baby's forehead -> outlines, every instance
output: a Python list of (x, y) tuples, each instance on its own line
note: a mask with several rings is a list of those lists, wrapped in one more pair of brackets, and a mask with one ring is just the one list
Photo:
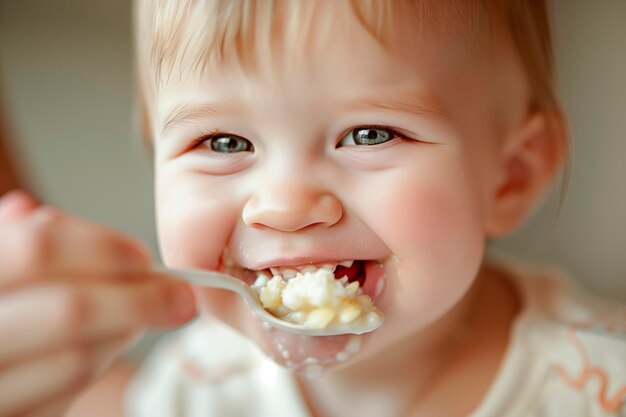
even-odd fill
[[(353, 34), (337, 32), (332, 43), (301, 48), (293, 45), (284, 51), (268, 51), (266, 55), (257, 57), (247, 66), (233, 53), (224, 56), (219, 62), (209, 61), (199, 73), (183, 75), (174, 73), (161, 87), (158, 93), (161, 124), (166, 125), (182, 113), (211, 115), (215, 117), (229, 114), (266, 116), (271, 119), (270, 111), (288, 115), (316, 115), (315, 119), (323, 120), (325, 113), (329, 121), (346, 112), (361, 112), (392, 111), (438, 119), (448, 118), (444, 95), (451, 79), (451, 63), (441, 51), (447, 50), (449, 54), (452, 48), (436, 48), (428, 42), (423, 46), (413, 43), (413, 54), (404, 54), (397, 50), (391, 50), (363, 30), (358, 34), (355, 27)], [(172, 106), (175, 101), (183, 104), (185, 108)]]
[[(305, 2), (297, 1), (233, 2), (229, 0), (188, 0), (177, 2), (164, 2), (141, 1), (138, 14), (140, 67), (144, 77), (149, 72), (157, 89), (173, 79), (197, 76), (229, 62), (236, 62), (245, 70), (257, 75), (282, 77), (293, 65), (319, 65), (337, 58), (332, 55), (373, 54), (380, 48), (402, 59), (426, 59), (426, 51), (416, 51), (418, 43), (429, 46), (431, 55), (445, 55), (446, 61), (457, 60), (468, 55), (476, 36), (467, 36), (474, 28), (478, 9), (467, 6), (474, 2), (454, 1), (382, 1), (378, 0)], [(440, 42), (447, 39), (453, 43), (446, 45)], [(370, 67), (377, 64), (372, 60)]]

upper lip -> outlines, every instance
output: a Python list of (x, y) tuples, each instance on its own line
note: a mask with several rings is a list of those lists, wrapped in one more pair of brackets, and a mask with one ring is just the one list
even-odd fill
[(346, 257), (342, 258), (332, 257), (334, 258), (327, 257), (327, 258), (308, 256), (298, 256), (300, 257), (282, 258), (276, 258), (254, 263), (244, 267), (254, 270), (263, 270), (272, 267), (293, 267), (302, 266), (308, 264), (333, 264), (349, 260), (362, 260), (359, 258), (354, 258)]

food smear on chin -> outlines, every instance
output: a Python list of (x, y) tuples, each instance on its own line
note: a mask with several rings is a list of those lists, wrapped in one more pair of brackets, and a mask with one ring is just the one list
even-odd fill
[(271, 278), (261, 272), (252, 286), (256, 291), (264, 308), (277, 318), (311, 329), (330, 329), (345, 330), (348, 334), (351, 329), (357, 329), (366, 324), (380, 324), (382, 320), (382, 315), (374, 305), (370, 296), (363, 294), (358, 281), (348, 282), (347, 276), (337, 280), (332, 271), (320, 268), (312, 271), (298, 272), (295, 277), (287, 278), (280, 275), (275, 275)]

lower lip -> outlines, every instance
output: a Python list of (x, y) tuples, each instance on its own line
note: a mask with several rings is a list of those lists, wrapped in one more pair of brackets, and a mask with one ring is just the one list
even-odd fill
[(327, 368), (333, 367), (357, 354), (360, 349), (363, 336), (351, 335), (328, 336), (322, 337), (304, 336), (276, 329), (259, 323), (257, 329), (258, 340), (266, 352), (277, 362), (289, 368), (306, 373), (321, 372)]

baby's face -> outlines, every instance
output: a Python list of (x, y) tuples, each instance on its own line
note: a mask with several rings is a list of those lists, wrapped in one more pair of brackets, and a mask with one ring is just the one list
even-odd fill
[(462, 30), (419, 39), (398, 23), (389, 39), (396, 49), (385, 49), (353, 18), (338, 9), (336, 16), (342, 23), (259, 58), (255, 70), (244, 70), (231, 54), (219, 65), (208, 65), (201, 78), (178, 75), (157, 94), (155, 108), (155, 158), (158, 226), (164, 260), (170, 267), (222, 269), (227, 262), (254, 272), (272, 267), (332, 264), (350, 260), (365, 261), (365, 290), (386, 317), (382, 328), (364, 337), (356, 336), (310, 339), (258, 327), (245, 305), (233, 295), (196, 290), (204, 310), (246, 329), (279, 361), (294, 367), (317, 362), (328, 365), (378, 354), (429, 327), (459, 303), (472, 285), (482, 261), (491, 199), (497, 184), (497, 117), (502, 113), (492, 79), (497, 70), (494, 63), (475, 52), (470, 59)]

